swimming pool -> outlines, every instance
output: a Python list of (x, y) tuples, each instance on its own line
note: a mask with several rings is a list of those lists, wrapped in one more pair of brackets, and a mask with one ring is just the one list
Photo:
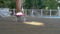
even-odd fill
[(40, 16), (40, 18), (60, 18), (60, 16)]

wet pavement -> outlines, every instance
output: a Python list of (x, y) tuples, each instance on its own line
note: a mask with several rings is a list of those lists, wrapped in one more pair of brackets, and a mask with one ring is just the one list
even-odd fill
[(0, 34), (60, 34), (60, 19), (58, 18), (37, 18), (31, 17), (27, 18), (27, 21), (33, 21), (42, 22), (46, 25), (44, 26), (38, 26), (28, 25), (21, 22), (17, 22), (16, 23), (15, 18), (12, 18), (8, 17), (10, 18), (0, 18)]

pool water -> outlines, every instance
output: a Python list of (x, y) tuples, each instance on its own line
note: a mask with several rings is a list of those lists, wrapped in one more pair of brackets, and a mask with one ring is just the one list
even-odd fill
[(60, 16), (41, 16), (41, 18), (60, 18)]

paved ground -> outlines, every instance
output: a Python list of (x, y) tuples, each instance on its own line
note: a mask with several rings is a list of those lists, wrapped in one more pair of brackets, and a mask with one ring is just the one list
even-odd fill
[[(45, 26), (37, 26), (27, 25), (21, 22), (15, 22), (15, 18), (2, 18), (4, 19), (0, 18), (0, 34), (60, 34), (60, 19), (58, 18), (51, 19), (47, 18), (30, 18), (32, 17), (28, 18), (29, 20), (27, 21), (36, 21), (45, 23)], [(10, 19), (10, 20), (9, 21), (9, 19)]]

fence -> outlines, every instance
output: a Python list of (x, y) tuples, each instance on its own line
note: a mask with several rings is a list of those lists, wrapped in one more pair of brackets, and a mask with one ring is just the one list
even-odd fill
[[(40, 17), (43, 16), (41, 17), (48, 16), (60, 16), (60, 10), (51, 10), (53, 9), (48, 10), (42, 9), (24, 9), (22, 12), (24, 13), (26, 17), (28, 16), (31, 17)], [(9, 9), (10, 14), (13, 16), (15, 15), (17, 11), (15, 10), (17, 9)], [(14, 16), (13, 18), (8, 19), (10, 18), (7, 19), (11, 20), (9, 19), (14, 20), (15, 20)], [(25, 17), (23, 18), (24, 22), (26, 21), (26, 18)], [(28, 17), (27, 20), (29, 20), (29, 19)], [(17, 19), (16, 18), (16, 20), (17, 20)]]
[(53, 10), (49, 9), (51, 10), (39, 9), (24, 9), (25, 14), (29, 16), (59, 16), (60, 12), (60, 11), (56, 10)]
[(15, 15), (16, 11), (16, 9), (9, 9), (11, 15)]
[[(42, 16), (60, 16), (60, 10), (51, 9), (47, 10), (43, 9), (25, 9), (21, 12), (25, 13), (26, 16), (33, 16), (31, 17), (35, 16), (39, 16), (37, 17)], [(16, 11), (16, 9), (10, 9), (11, 14), (14, 15), (15, 15)]]

